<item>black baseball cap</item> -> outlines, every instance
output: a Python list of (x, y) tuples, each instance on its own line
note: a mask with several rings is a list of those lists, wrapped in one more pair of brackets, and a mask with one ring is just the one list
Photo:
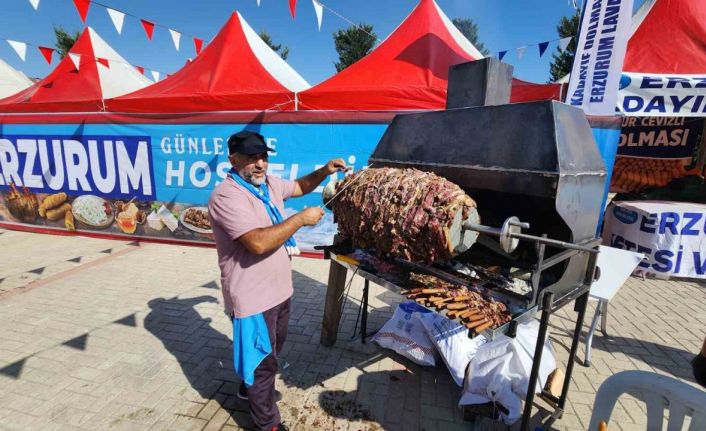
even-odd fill
[(241, 131), (231, 136), (228, 140), (229, 155), (236, 153), (250, 155), (269, 152), (274, 150), (266, 145), (264, 137), (258, 133), (250, 131)]

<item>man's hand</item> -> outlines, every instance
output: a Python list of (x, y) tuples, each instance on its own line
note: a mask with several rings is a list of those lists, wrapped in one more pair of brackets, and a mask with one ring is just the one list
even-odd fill
[(324, 167), (328, 175), (338, 172), (347, 172), (353, 168), (346, 166), (345, 161), (340, 158), (338, 159), (334, 159), (329, 161)]
[(337, 172), (345, 172), (350, 170), (353, 168), (346, 166), (344, 159), (332, 159), (325, 165), (311, 173), (295, 181), (295, 188), (292, 197), (298, 197), (310, 193), (318, 186), (329, 176)]
[(324, 212), (322, 208), (316, 207), (308, 207), (297, 214), (300, 218), (303, 225), (308, 226), (312, 226), (317, 224), (323, 216)]

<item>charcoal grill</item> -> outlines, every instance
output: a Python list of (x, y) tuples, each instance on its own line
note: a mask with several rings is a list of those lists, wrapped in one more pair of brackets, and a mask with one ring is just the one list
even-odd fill
[[(398, 115), (389, 126), (368, 161), (376, 167), (414, 168), (435, 173), (459, 185), (476, 201), (481, 222), (468, 221), (456, 227), (456, 236), (473, 235), (472, 246), (450, 261), (431, 265), (407, 262), (396, 259), (382, 259), (369, 250), (345, 250), (339, 243), (326, 250), (332, 259), (321, 340), (324, 345), (335, 344), (347, 269), (365, 278), (361, 332), (363, 341), (367, 335), (367, 297), (370, 280), (396, 291), (405, 289), (405, 274), (416, 272), (432, 274), (446, 280), (470, 286), (508, 304), (514, 320), (498, 328), (488, 329), (483, 335), (493, 339), (499, 332), (513, 337), (518, 323), (532, 318), (541, 311), (539, 333), (529, 387), (535, 388), (550, 315), (574, 301), (577, 317), (562, 394), (558, 398), (545, 393), (555, 406), (551, 421), (562, 416), (582, 325), (600, 241), (596, 234), (602, 207), (606, 170), (582, 110), (554, 101), (508, 104), (506, 99), (487, 97), (506, 93), (493, 87), (511, 84), (505, 72), (488, 78), (487, 72), (508, 67), (491, 58), (451, 68), (449, 90), (463, 88), (465, 97), (450, 93), (451, 108), (443, 111)], [(535, 391), (530, 390), (526, 400), (522, 428), (527, 430)], [(480, 92), (496, 106), (463, 106), (463, 101), (474, 100)], [(477, 90), (453, 83), (470, 77), (482, 83)], [(478, 70), (486, 73), (486, 79), (478, 79)]]

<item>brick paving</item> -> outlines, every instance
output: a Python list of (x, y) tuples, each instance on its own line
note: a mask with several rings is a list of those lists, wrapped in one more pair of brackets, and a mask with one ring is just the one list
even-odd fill
[[(222, 311), (215, 251), (210, 249), (42, 235), (0, 230), (0, 430), (234, 430), (252, 427), (246, 404), (234, 397), (237, 387), (232, 367), (230, 322)], [(279, 406), (285, 421), (295, 430), (439, 430), (506, 429), (491, 421), (465, 422), (456, 404), (461, 393), (442, 365), (432, 368), (421, 368), (389, 352), (351, 338), (362, 291), (362, 280), (353, 281), (336, 347), (327, 348), (318, 345), (328, 264), (322, 260), (294, 259), (295, 291), (288, 342), (284, 355), (287, 365), (276, 382), (284, 397)], [(629, 369), (643, 369), (691, 381), (689, 361), (706, 334), (706, 287), (694, 282), (644, 280), (631, 278), (611, 303), (608, 323), (610, 338), (595, 336), (592, 367), (576, 366), (566, 413), (552, 428), (578, 430), (587, 428), (596, 389), (610, 374)], [(615, 410), (611, 430), (645, 429), (646, 416), (643, 404), (624, 396)], [(372, 284), (369, 328), (380, 327), (403, 298)], [(559, 362), (565, 366), (574, 314), (568, 307), (552, 319), (551, 335)], [(547, 414), (538, 410), (536, 420)], [(594, 312), (591, 303), (587, 321)]]

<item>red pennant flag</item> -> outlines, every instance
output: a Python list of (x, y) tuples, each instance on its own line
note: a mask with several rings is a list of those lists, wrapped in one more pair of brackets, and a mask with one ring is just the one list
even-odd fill
[(135, 66), (135, 67), (140, 73), (144, 75), (145, 71), (145, 68), (141, 66)]
[(110, 68), (109, 62), (108, 60), (104, 58), (100, 58), (96, 57), (96, 61), (101, 64), (107, 68)]
[(290, 13), (293, 19), (294, 18), (295, 18), (297, 0), (289, 0), (289, 3)]
[(154, 27), (155, 29), (155, 24), (151, 22), (144, 19), (140, 19), (141, 22), (148, 38), (151, 41), (153, 37)]
[(52, 57), (54, 50), (54, 49), (46, 47), (40, 46), (38, 48), (48, 64), (52, 64)]
[(83, 23), (85, 24), (87, 15), (89, 8), (90, 4), (90, 0), (73, 0), (73, 2), (80, 16)]
[(196, 52), (197, 56), (201, 52), (203, 44), (203, 40), (200, 39), (196, 37), (193, 38)]

